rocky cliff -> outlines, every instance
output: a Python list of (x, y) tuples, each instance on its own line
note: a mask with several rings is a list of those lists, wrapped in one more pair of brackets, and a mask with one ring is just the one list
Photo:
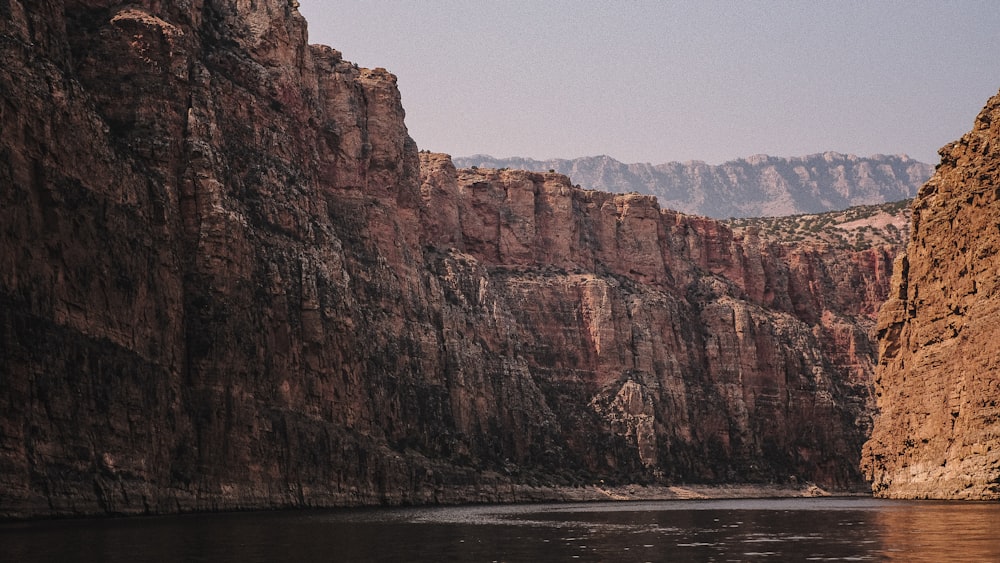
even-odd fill
[(998, 255), (1000, 202), (1000, 95), (991, 99), (979, 115), (971, 132), (940, 150), (942, 160), (933, 178), (922, 188), (913, 205), (913, 236), (894, 276), (891, 293), (878, 318), (880, 361), (877, 370), (878, 405), (881, 413), (870, 441), (865, 445), (864, 464), (876, 495), (900, 498), (1000, 499), (1000, 342), (997, 338), (997, 315), (1000, 308), (1000, 259)]
[(836, 489), (862, 486), (857, 457), (870, 425), (873, 314), (887, 291), (894, 250), (890, 245), (852, 252), (821, 245), (789, 245), (734, 231), (715, 221), (661, 210), (654, 198), (574, 189), (566, 176), (509, 171), (457, 171), (445, 155), (419, 154), (406, 130), (395, 78), (383, 69), (359, 69), (328, 47), (306, 45), (306, 26), (292, 2), (46, 0), (0, 2), (0, 514), (10, 516), (161, 512), (263, 507), (510, 500), (553, 497), (550, 487), (600, 482), (813, 482)]
[(785, 158), (759, 155), (715, 165), (696, 161), (659, 164), (625, 164), (607, 156), (541, 161), (519, 157), (499, 159), (484, 155), (456, 158), (456, 164), (466, 167), (515, 168), (539, 171), (553, 170), (567, 175), (584, 187), (620, 193), (635, 192), (656, 195), (663, 207), (720, 219), (750, 217), (779, 216), (837, 211), (855, 206), (897, 201), (913, 197), (919, 188), (931, 175), (933, 167), (901, 155), (876, 155), (865, 157), (828, 152), (801, 157)]

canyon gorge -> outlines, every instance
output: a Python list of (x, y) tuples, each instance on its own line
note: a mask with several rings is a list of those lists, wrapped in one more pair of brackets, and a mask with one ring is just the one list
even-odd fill
[[(916, 288), (917, 254), (909, 252), (908, 273), (893, 270), (901, 245), (879, 244), (857, 249), (813, 241), (788, 241), (660, 207), (654, 196), (584, 190), (562, 174), (493, 169), (457, 169), (448, 155), (420, 151), (408, 134), (396, 78), (384, 69), (361, 69), (330, 47), (307, 44), (306, 23), (289, 0), (240, 1), (0, 0), (0, 516), (10, 518), (318, 506), (556, 500), (569, 488), (607, 484), (814, 484), (832, 491), (880, 490), (889, 469), (862, 469), (861, 453), (875, 417), (874, 373), (881, 333), (883, 353), (904, 354), (892, 338), (920, 332), (908, 326), (906, 288)], [(930, 189), (947, 184), (930, 182), (914, 208), (919, 245)], [(882, 390), (880, 425), (898, 407)], [(893, 279), (892, 301), (875, 326)], [(957, 151), (952, 175), (965, 174)]]

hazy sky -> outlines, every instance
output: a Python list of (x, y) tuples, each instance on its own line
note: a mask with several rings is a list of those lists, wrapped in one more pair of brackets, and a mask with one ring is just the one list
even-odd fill
[(360, 1), (300, 0), (300, 10), (309, 22), (310, 42), (330, 45), (363, 67), (385, 67), (398, 76), (409, 132), (420, 148), (460, 156), (484, 153), (499, 157), (568, 158), (606, 154), (625, 162), (706, 161), (713, 164), (758, 153), (792, 157), (830, 150), (861, 155), (904, 153), (930, 163), (938, 163), (937, 148), (967, 132), (986, 101), (1000, 89), (1000, 2), (907, 1), (817, 2), (810, 0), (753, 2), (543, 1)]

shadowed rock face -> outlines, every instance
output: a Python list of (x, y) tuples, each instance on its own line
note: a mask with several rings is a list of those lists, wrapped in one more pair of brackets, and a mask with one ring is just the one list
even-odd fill
[(154, 2), (11, 0), (0, 4), (0, 513), (5, 516), (160, 512), (260, 507), (512, 500), (523, 487), (597, 482), (786, 482), (790, 477), (840, 489), (862, 486), (857, 454), (870, 426), (873, 315), (886, 292), (894, 250), (887, 247), (852, 253), (816, 246), (790, 246), (734, 234), (718, 222), (661, 210), (653, 198), (576, 190), (563, 175), (455, 170), (445, 155), (420, 154), (407, 134), (395, 78), (384, 70), (359, 69), (328, 47), (306, 45), (305, 23), (290, 3), (279, 0)]
[(922, 188), (913, 205), (913, 234), (904, 256), (900, 258), (889, 299), (880, 312), (878, 328), (881, 359), (876, 372), (880, 416), (864, 452), (864, 465), (877, 495), (898, 498), (997, 499), (1000, 495), (1000, 341), (997, 337), (998, 291), (1000, 287), (997, 227), (1000, 223), (1000, 203), (996, 186), (1000, 185), (1000, 95), (989, 100), (969, 134), (939, 150), (942, 160), (933, 178)]

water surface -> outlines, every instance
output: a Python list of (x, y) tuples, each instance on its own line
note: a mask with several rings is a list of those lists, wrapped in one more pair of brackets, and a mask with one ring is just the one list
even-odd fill
[(910, 561), (1000, 561), (1000, 503), (890, 501), (862, 498), (822, 499), (711, 500), (521, 505), (265, 512), (116, 519), (14, 523), (0, 525), (0, 552), (4, 561), (163, 562), (167, 561), (256, 562), (285, 561)]

